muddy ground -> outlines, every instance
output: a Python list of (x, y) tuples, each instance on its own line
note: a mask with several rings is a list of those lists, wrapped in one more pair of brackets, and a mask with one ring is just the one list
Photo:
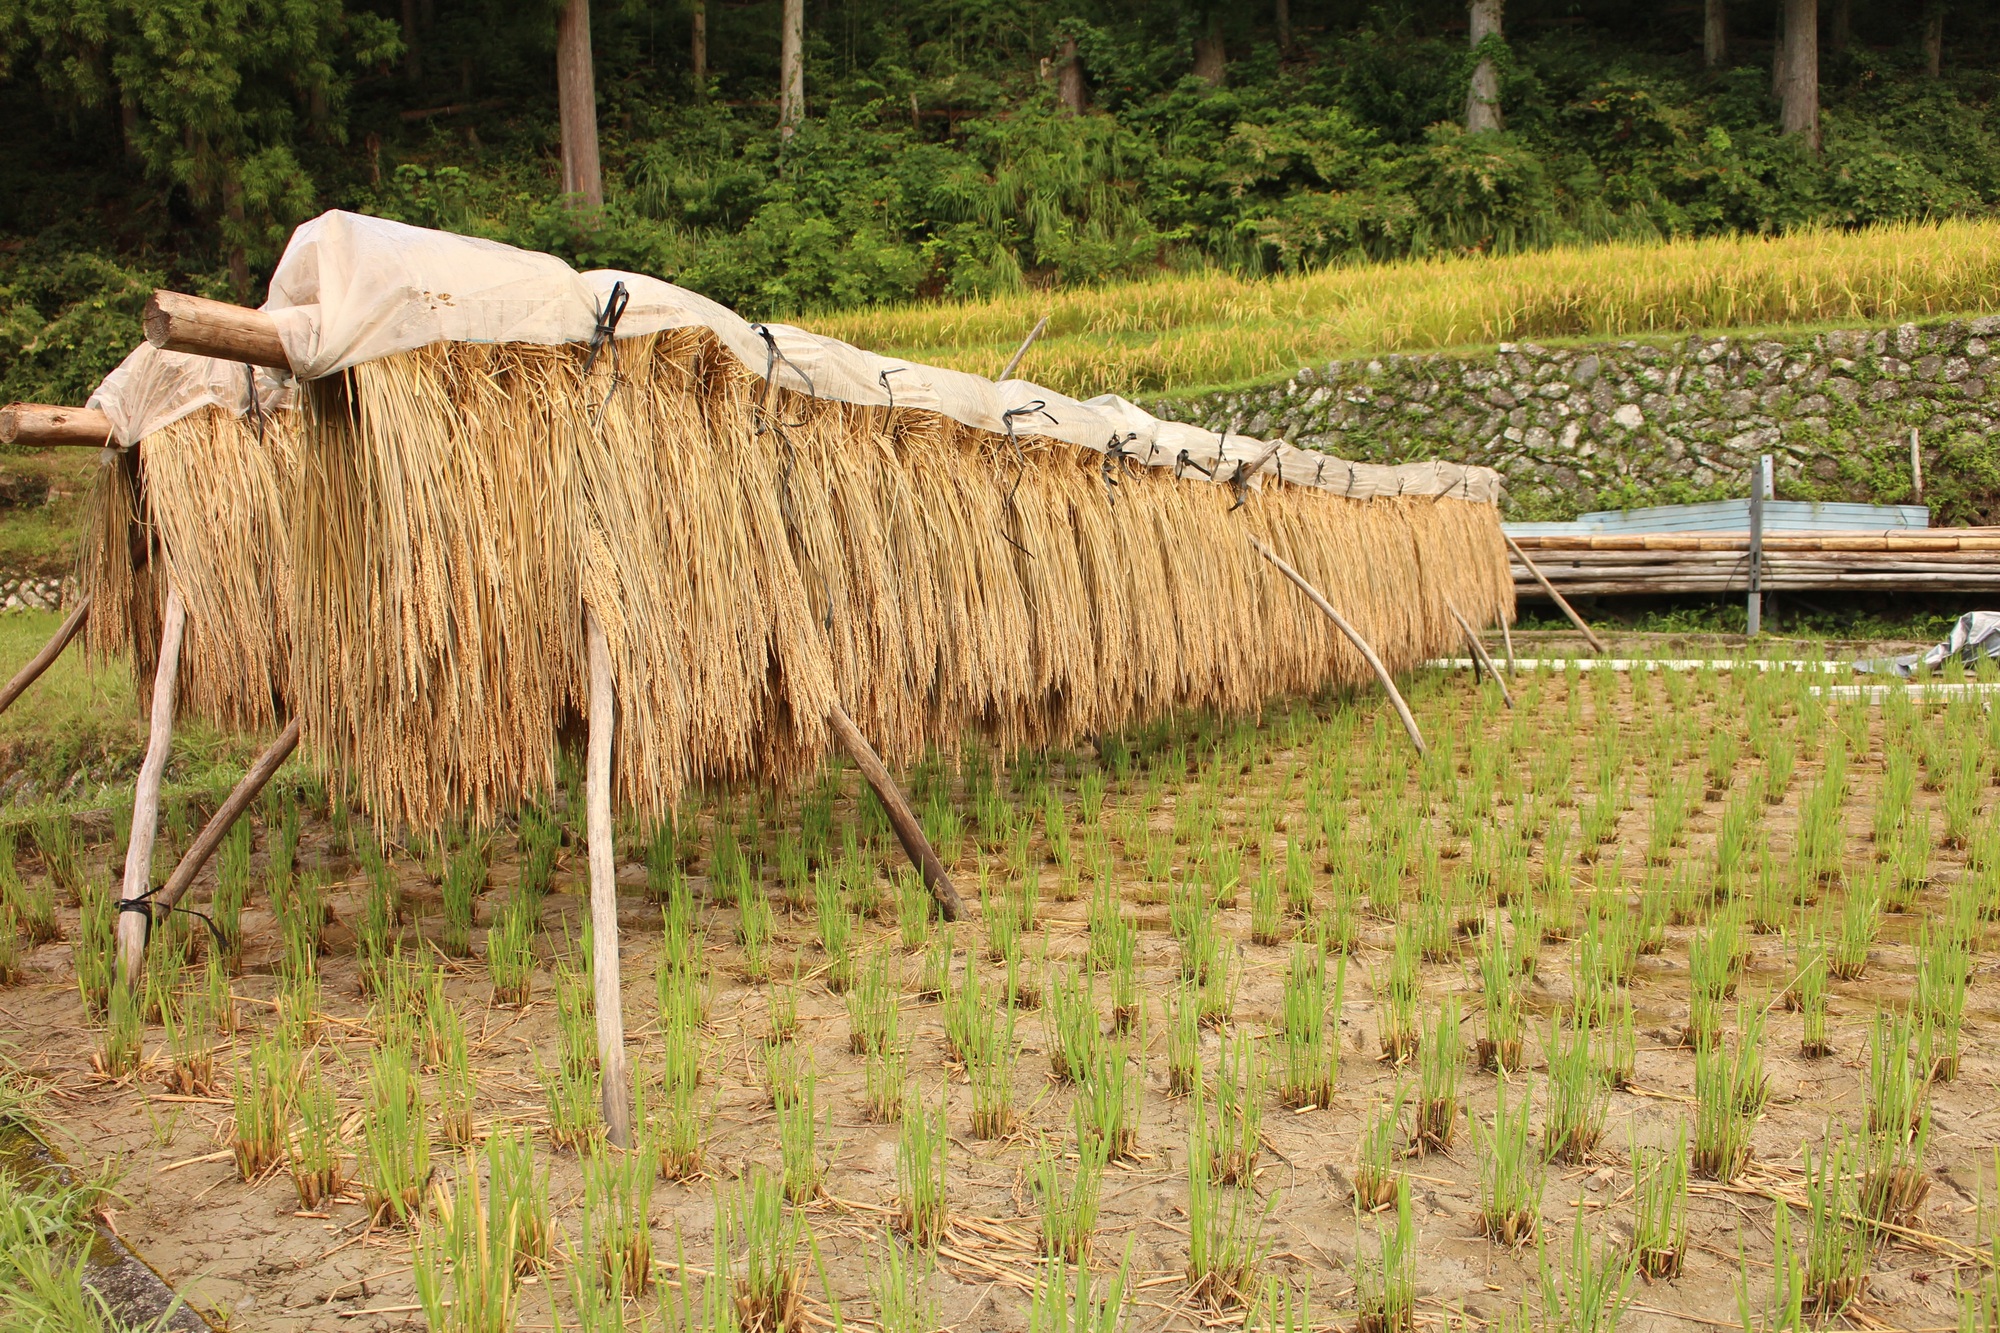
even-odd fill
[[(144, 1072), (111, 1082), (92, 1072), (98, 1034), (78, 999), (67, 941), (32, 949), (22, 981), (0, 993), (0, 1032), (43, 1095), (42, 1125), (73, 1159), (117, 1158), (124, 1168), (114, 1227), (216, 1324), (248, 1330), (419, 1328), (407, 1232), (371, 1223), (358, 1192), (306, 1213), (283, 1170), (246, 1185), (229, 1158), (230, 1101), (165, 1093), (163, 1036), (149, 1028)], [(1621, 1328), (1638, 1331), (1738, 1325), (1735, 1285), (1745, 1264), (1758, 1302), (1769, 1286), (1773, 1194), (1801, 1199), (1801, 1146), (1866, 1118), (1867, 1031), (1879, 1006), (1905, 1004), (1915, 977), (1917, 922), (1940, 911), (1965, 869), (1963, 851), (1939, 848), (1932, 880), (1912, 914), (1888, 917), (1862, 979), (1831, 983), (1828, 1058), (1800, 1058), (1800, 1018), (1773, 1002), (1791, 978), (1791, 947), (1782, 935), (1753, 936), (1741, 993), (1770, 1007), (1763, 1042), (1772, 1098), (1755, 1128), (1753, 1165), (1731, 1185), (1693, 1181), (1689, 1251), (1678, 1279), (1636, 1283)], [(1068, 1141), (1070, 1092), (1051, 1082), (1040, 1017), (1022, 1016), (1015, 1132), (995, 1142), (972, 1138), (964, 1074), (944, 1053), (939, 1005), (904, 998), (913, 1085), (929, 1098), (950, 1083), (952, 1226), (935, 1279), (944, 1324), (964, 1331), (1025, 1328), (1038, 1216), (1028, 1177), (1040, 1135)], [(1368, 919), (1340, 1016), (1345, 1051), (1334, 1105), (1297, 1114), (1268, 1103), (1256, 1188), (1271, 1208), (1265, 1272), (1310, 1281), (1315, 1324), (1351, 1327), (1356, 1243), (1372, 1253), (1381, 1217), (1356, 1214), (1351, 1187), (1360, 1129), (1408, 1072), (1380, 1062), (1369, 975), (1385, 970), (1391, 923)], [(1909, 1234), (1878, 1247), (1864, 1298), (1834, 1321), (1864, 1328), (1955, 1329), (1958, 1284), (1971, 1274), (2000, 1140), (2000, 976), (1986, 951), (1975, 958), (1958, 1077), (1933, 1087), (1928, 1196)], [(1110, 1169), (1094, 1256), (1100, 1272), (1131, 1254), (1134, 1330), (1240, 1324), (1243, 1315), (1187, 1297), (1187, 1100), (1168, 1095), (1163, 1048), (1179, 954), (1143, 866), (1122, 853), (1118, 864), (1128, 912), (1140, 923), (1149, 1055), (1139, 1159)], [(1583, 1166), (1547, 1166), (1541, 1215), (1551, 1261), (1567, 1254), (1574, 1218), (1614, 1243), (1631, 1233), (1629, 1143), (1662, 1144), (1693, 1117), (1693, 1053), (1679, 1042), (1687, 1010), (1689, 926), (1671, 926), (1661, 954), (1642, 959), (1631, 987), (1639, 1041), (1632, 1086), (1613, 1092), (1605, 1141)], [(692, 1257), (708, 1255), (715, 1195), (752, 1163), (776, 1164), (775, 1126), (757, 1049), (769, 1028), (769, 986), (742, 982), (731, 907), (707, 901), (702, 911), (716, 982), (708, 1061), (715, 1104), (705, 1180), (659, 1185), (651, 1213), (662, 1279), (672, 1278), (678, 1236)], [(823, 1197), (805, 1210), (847, 1322), (872, 1322), (868, 1283), (895, 1200), (895, 1127), (867, 1123), (843, 999), (812, 979), (800, 989), (800, 1038), (815, 1054), (830, 1163)], [(1477, 1231), (1478, 1154), (1463, 1131), (1452, 1150), (1406, 1161), (1419, 1237), (1419, 1323), (1475, 1326), (1497, 1317), (1537, 1275), (1535, 1247), (1504, 1248)], [(478, 1126), (547, 1123), (531, 1055), (553, 1060), (556, 1025), (547, 955), (582, 916), (582, 849), (566, 845), (544, 910), (543, 965), (526, 1008), (495, 1007), (481, 959), (447, 960), (448, 986), (473, 1036)], [(334, 876), (323, 1030), (355, 1151), (372, 1030), (351, 947), (364, 876), (320, 821), (308, 820), (301, 860)], [(656, 1042), (652, 974), (661, 931), (640, 863), (620, 865), (622, 960), (630, 1052), (643, 1065)], [(1247, 893), (1224, 918), (1242, 964), (1234, 1021), (1260, 1033), (1275, 1023), (1291, 945), (1251, 943)], [(1306, 757), (1269, 718), (1249, 772), (1226, 798), (1223, 828), (1246, 844), (1262, 794), (1299, 780)], [(248, 911), (237, 1054), (271, 1017), (279, 939), (261, 894)], [(1427, 733), (1507, 725), (1504, 711), (1476, 700), (1470, 677), (1450, 674), (1414, 691)], [(1876, 714), (1868, 752), (1852, 754), (1847, 851), (1857, 868), (1871, 862), (1870, 809), (1882, 767)], [(1053, 867), (1042, 900), (1047, 956), (1080, 960), (1086, 951), (1085, 901), (1053, 902)], [(813, 974), (822, 962), (811, 917), (779, 910), (772, 972)], [(1797, 808), (1821, 761), (1809, 752), (1768, 820), (1773, 855), (1788, 856)], [(1621, 680), (1606, 718), (1587, 700), (1582, 727), (1643, 729), (1662, 701), (1656, 686), (1638, 706)], [(574, 1155), (544, 1145), (561, 1227), (574, 1236), (582, 1188)], [(1618, 826), (1628, 895), (1644, 873), (1646, 801), (1642, 782)], [(1544, 947), (1531, 994), (1535, 1008), (1553, 1012), (1570, 992), (1568, 946)], [(396, 862), (417, 920), (409, 938), (438, 936), (439, 890), (407, 859)], [(1479, 1013), (1477, 979), (1465, 961), (1426, 965), (1427, 995), (1461, 992), (1469, 1019)], [(1408, 775), (1371, 790), (1359, 779), (1346, 807), (1357, 828), (1383, 803), (1414, 798)], [(1708, 791), (1678, 856), (1708, 857), (1725, 792)], [(1536, 728), (1569, 728), (1564, 682), (1559, 676), (1541, 686)], [(1490, 1116), (1496, 1076), (1466, 1065), (1460, 1097)], [(550, 1328), (549, 1280), (526, 1288), (521, 1326)], [(1169, 783), (1153, 826), (1171, 829), (1176, 799), (1199, 799), (1193, 779)], [(1144, 781), (1106, 798), (1106, 828), (1139, 803)], [(517, 869), (500, 855), (481, 909), (498, 904)], [(1591, 788), (1588, 736), (1578, 737), (1575, 792)], [(966, 954), (982, 955), (978, 921), (953, 926)], [(1367, 698), (1314, 706), (1317, 716), (1383, 707)], [(1301, 825), (1295, 790), (1270, 855)], [(818, 1276), (809, 1283), (811, 1318), (831, 1318)], [(1710, 726), (1739, 723), (1711, 701), (1695, 702)], [(894, 941), (894, 924), (867, 923), (870, 941)], [(99, 843), (87, 855), (106, 874), (114, 849)], [(446, 1172), (461, 1162), (440, 1144), (432, 1160)], [(969, 845), (957, 869), (969, 881), (979, 854)], [(42, 869), (26, 848), (19, 869), (31, 881)], [(1462, 854), (1464, 840), (1440, 833), (1443, 853)], [(699, 899), (707, 886), (698, 851), (692, 881)], [(1202, 1037), (1212, 1072), (1218, 1036)]]

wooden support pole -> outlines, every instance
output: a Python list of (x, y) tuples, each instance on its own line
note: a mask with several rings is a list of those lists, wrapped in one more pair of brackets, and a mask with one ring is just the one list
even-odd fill
[(1293, 567), (1274, 552), (1254, 534), (1246, 533), (1253, 547), (1286, 577), (1322, 611), (1365, 659), (1386, 691), (1410, 739), (1420, 755), (1427, 755), (1427, 748), (1406, 702), (1376, 652), (1349, 622), (1334, 609), (1324, 596)]
[(292, 368), (274, 321), (268, 312), (160, 289), (149, 298), (142, 319), (146, 340), (164, 350), (185, 352), (288, 371)]
[(594, 1005), (598, 1040), (602, 1112), (610, 1143), (621, 1149), (630, 1150), (632, 1106), (624, 1045), (612, 809), (612, 764), (616, 714), (615, 683), (607, 639), (595, 613), (586, 605), (585, 622), (590, 678), (590, 697), (586, 779), (590, 915), (593, 937)]
[(1558, 592), (1538, 567), (1527, 555), (1511, 535), (1503, 531), (1503, 536), (1511, 550), (1559, 608), (1583, 635), (1594, 651), (1601, 655), (1608, 651), (1606, 645), (1599, 639), (1566, 599)]
[(1513, 704), (1510, 690), (1472, 626), (1448, 599), (1445, 604), (1448, 612), (1461, 627), (1475, 663), (1484, 665), (1486, 672), (1498, 683), (1505, 705), (1512, 710)]
[(90, 596), (85, 596), (78, 603), (45, 646), (26, 664), (19, 670), (0, 692), (0, 714), (4, 712), (56, 660), (85, 625), (91, 602)]
[(1507, 658), (1508, 671), (1511, 676), (1516, 670), (1516, 662), (1514, 648), (1512, 643), (1510, 622), (1503, 616), (1500, 621), (1503, 637), (1503, 642)]
[[(144, 898), (151, 887), (149, 881), (159, 813), (160, 789), (171, 746), (180, 655), (185, 625), (185, 609), (178, 590), (169, 587), (158, 662), (153, 682), (148, 745), (135, 786), (133, 810), (121, 891), (121, 903)], [(115, 927), (121, 978), (135, 994), (142, 977), (149, 916), (142, 912), (120, 909)]]
[(248, 771), (205, 825), (153, 901), (159, 908), (170, 907), (178, 902), (224, 839), (235, 822), (241, 817), (297, 746), (300, 736), (300, 722), (295, 716)]
[(836, 701), (828, 717), (836, 740), (844, 749), (878, 797), (908, 858), (918, 869), (938, 905), (941, 918), (949, 923), (965, 918), (964, 906), (946, 869), (929, 842), (922, 827), (883, 763), (844, 708)]
[(114, 442), (111, 419), (99, 410), (44, 404), (16, 402), (0, 409), (0, 444), (16, 444), (26, 447), (99, 447)]
[(1010, 358), (997, 378), (996, 382), (1011, 378), (1032, 346), (1045, 330), (1048, 323), (1047, 315), (1040, 318)]

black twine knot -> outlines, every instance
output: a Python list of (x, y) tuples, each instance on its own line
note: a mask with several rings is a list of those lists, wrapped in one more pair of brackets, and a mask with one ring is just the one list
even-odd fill
[(1174, 477), (1179, 480), (1184, 474), (1185, 469), (1191, 468), (1212, 480), (1214, 476), (1214, 469), (1203, 466), (1192, 458), (1189, 450), (1183, 449), (1179, 453), (1174, 466)]
[(620, 384), (616, 332), (631, 297), (624, 282), (620, 280), (614, 283), (598, 315), (589, 344), (589, 352), (582, 368), (582, 375), (588, 379), (600, 354), (608, 345), (611, 351), (611, 383), (603, 399), (597, 404), (593, 414), (593, 428), (601, 426), (603, 414)]
[(883, 389), (887, 398), (887, 427), (892, 443), (899, 443), (896, 428), (894, 392), (890, 376), (904, 371), (909, 368), (902, 366), (886, 367), (878, 373), (878, 382)]
[(1122, 436), (1114, 434), (1108, 441), (1100, 467), (1100, 475), (1106, 490), (1108, 505), (1115, 508), (1116, 499), (1115, 488), (1122, 486), (1122, 463), (1131, 456), (1126, 446), (1137, 439), (1136, 431)]
[[(1045, 400), (1035, 400), (1019, 407), (1003, 410), (1002, 417), (1007, 438), (1012, 451), (1016, 467), (1015, 477), (1004, 502), (1005, 511), (1017, 515), (1016, 496), (1025, 472), (1025, 461), (1016, 430), (1016, 419), (1040, 414), (1052, 424), (1059, 424), (1058, 419), (1048, 412)], [(1007, 542), (1032, 559), (1033, 553), (1003, 529), (1001, 534)]]
[(1250, 493), (1249, 480), (1251, 465), (1250, 460), (1238, 460), (1228, 482), (1235, 498), (1228, 511), (1232, 513), (1246, 505)]
[(789, 526), (796, 528), (792, 488), (792, 475), (796, 462), (796, 451), (787, 431), (806, 425), (803, 415), (798, 421), (786, 422), (773, 419), (771, 411), (777, 393), (776, 374), (779, 364), (790, 367), (805, 385), (808, 397), (816, 398), (816, 389), (811, 378), (782, 352), (771, 330), (761, 323), (749, 326), (765, 341), (767, 353), (764, 396), (753, 408), (753, 437), (770, 433), (776, 436), (783, 450), (779, 472), (779, 496), (781, 512)]
[(192, 909), (155, 901), (156, 896), (166, 887), (163, 882), (153, 886), (144, 893), (128, 899), (121, 899), (117, 906), (118, 914), (136, 913), (142, 916), (146, 927), (143, 941), (149, 943), (153, 926), (168, 914), (176, 912), (199, 919), (206, 925), (219, 950), (227, 950), (229, 943), (209, 914)]
[[(818, 397), (812, 378), (781, 350), (772, 331), (765, 324), (752, 324), (750, 328), (764, 340), (768, 352), (764, 375), (766, 384), (761, 416), (768, 418), (777, 391), (776, 372), (780, 365), (787, 367), (805, 384), (805, 393), (810, 398)], [(785, 428), (802, 427), (806, 422), (802, 419), (787, 423), (768, 422), (760, 418), (756, 425), (755, 434), (764, 434), (767, 428), (781, 432)]]

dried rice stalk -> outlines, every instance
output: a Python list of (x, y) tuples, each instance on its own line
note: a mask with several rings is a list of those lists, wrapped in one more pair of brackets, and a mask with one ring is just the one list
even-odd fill
[[(582, 348), (448, 344), (381, 360), (314, 384), (268, 449), (230, 417), (203, 413), (148, 443), (144, 478), (106, 468), (84, 582), (113, 614), (91, 617), (94, 650), (150, 652), (153, 569), (166, 567), (190, 604), (189, 708), (238, 726), (266, 723), (273, 700), (300, 713), (308, 740), (354, 779), (377, 814), (428, 827), (464, 810), (481, 819), (552, 785), (556, 737), (587, 708), (581, 608), (591, 605), (603, 622), (618, 676), (620, 799), (655, 814), (693, 782), (747, 780), (794, 784), (816, 769), (829, 742), (825, 716), (838, 698), (892, 765), (976, 730), (1005, 744), (1053, 745), (1177, 708), (1254, 709), (1273, 694), (1369, 681), (1368, 666), (1243, 540), (1251, 530), (1326, 592), (1396, 670), (1438, 654), (1456, 641), (1445, 600), (1485, 622), (1512, 615), (1513, 588), (1494, 508), (1430, 495), (1363, 502), (1273, 482), (1233, 513), (1231, 489), (1126, 463), (1115, 504), (1107, 503), (1100, 455), (1040, 436), (1011, 441), (920, 410), (871, 408), (776, 393), (700, 329), (626, 339), (585, 378)], [(142, 516), (158, 560), (134, 567), (125, 537)]]

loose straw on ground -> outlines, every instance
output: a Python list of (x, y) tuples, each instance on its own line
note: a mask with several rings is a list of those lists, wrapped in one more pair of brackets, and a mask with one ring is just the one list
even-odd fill
[(1365, 659), (1385, 689), (1410, 739), (1420, 755), (1428, 753), (1413, 716), (1389, 673), (1374, 650), (1323, 596), (1288, 563), (1277, 555), (1254, 534), (1246, 534), (1253, 547), (1301, 590), (1332, 622)]

